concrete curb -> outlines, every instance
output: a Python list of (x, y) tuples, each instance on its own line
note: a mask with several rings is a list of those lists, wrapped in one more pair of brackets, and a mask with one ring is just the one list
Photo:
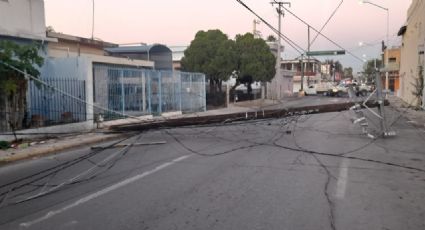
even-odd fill
[(81, 139), (77, 138), (72, 140), (64, 141), (61, 143), (56, 143), (50, 144), (46, 146), (42, 146), (31, 148), (25, 149), (18, 151), (13, 155), (9, 155), (4, 157), (0, 157), (0, 166), (6, 164), (35, 157), (39, 157), (59, 152), (60, 151), (68, 150), (74, 148), (105, 141), (124, 136), (124, 134), (106, 134), (108, 135), (96, 136), (89, 138), (83, 138)]

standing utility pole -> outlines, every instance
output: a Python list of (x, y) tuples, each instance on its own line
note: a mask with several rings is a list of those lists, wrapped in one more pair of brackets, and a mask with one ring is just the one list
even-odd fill
[[(308, 54), (310, 51), (311, 46), (310, 39), (310, 27), (308, 24)], [(310, 57), (311, 56), (307, 55), (307, 70), (308, 72), (308, 67), (310, 59)], [(308, 75), (307, 78), (307, 86), (309, 86), (310, 75)], [(303, 79), (302, 80), (303, 82)]]
[(424, 39), (424, 44), (420, 46), (419, 51), (419, 60), (422, 60), (422, 63), (418, 64), (421, 66), (420, 72), (421, 71), (420, 75), (422, 75), (423, 80), (422, 78), (423, 83), (422, 88), (422, 109), (425, 110), (425, 76), (424, 78), (425, 72), (425, 53), (424, 55), (425, 47), (425, 41)]
[[(282, 79), (280, 79), (281, 77), (281, 33), (281, 18), (284, 17), (283, 5), (289, 5), (290, 8), (291, 4), (290, 2), (282, 2), (274, 0), (275, 1), (271, 2), (272, 6), (277, 5), (277, 8), (276, 8), (278, 15), (278, 31), (277, 38), (278, 36), (277, 53), (276, 70), (277, 82), (281, 82)], [(281, 93), (279, 90), (279, 98), (280, 100)]]

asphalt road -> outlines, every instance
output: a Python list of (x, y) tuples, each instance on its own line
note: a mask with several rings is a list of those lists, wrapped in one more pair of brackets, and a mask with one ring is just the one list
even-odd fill
[[(361, 128), (350, 122), (351, 112), (295, 116), (288, 118), (259, 121), (248, 121), (216, 126), (195, 127), (155, 130), (138, 134), (121, 142), (135, 145), (93, 151), (87, 147), (51, 156), (10, 165), (0, 168), (0, 229), (210, 229), (345, 229), (425, 229), (425, 134), (391, 111), (389, 120), (396, 121), (392, 127), (398, 132), (398, 137), (373, 140), (362, 134)], [(163, 142), (156, 145), (141, 145), (155, 142)]]

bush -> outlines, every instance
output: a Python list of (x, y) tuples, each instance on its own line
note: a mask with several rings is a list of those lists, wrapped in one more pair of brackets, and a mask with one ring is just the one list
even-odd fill
[(5, 150), (9, 148), (10, 148), (10, 143), (6, 141), (0, 141), (0, 148), (1, 150)]

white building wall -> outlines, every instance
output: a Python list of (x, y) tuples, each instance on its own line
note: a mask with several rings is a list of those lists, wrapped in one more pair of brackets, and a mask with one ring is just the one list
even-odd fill
[(295, 72), (282, 69), (279, 71), (281, 72), (281, 76), (275, 76), (270, 83), (267, 83), (267, 99), (277, 100), (281, 100), (285, 97), (292, 96), (293, 94), (293, 79), (294, 73)]
[(417, 105), (417, 101), (412, 93), (414, 89), (415, 82), (418, 77), (418, 67), (424, 65), (423, 60), (423, 54), (419, 55), (419, 50), (425, 45), (425, 1), (421, 0), (413, 0), (407, 15), (407, 29), (403, 37), (401, 51), (400, 76), (400, 97), (406, 102), (412, 105)]
[(45, 12), (44, 9), (44, 0), (0, 0), (0, 35), (12, 36), (17, 37), (33, 39), (42, 39), (46, 38)]

